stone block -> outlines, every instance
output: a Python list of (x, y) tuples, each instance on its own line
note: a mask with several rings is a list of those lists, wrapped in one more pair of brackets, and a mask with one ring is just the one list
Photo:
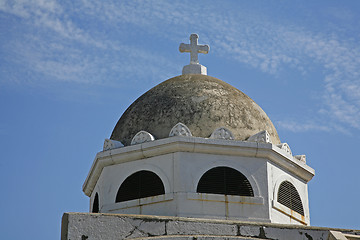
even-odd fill
[(176, 235), (182, 235), (186, 234), (193, 235), (219, 235), (236, 236), (237, 234), (237, 227), (236, 225), (218, 224), (214, 223), (198, 222), (193, 222), (175, 221), (171, 221), (167, 223), (167, 234)]
[(240, 235), (243, 236), (252, 237), (261, 235), (260, 234), (260, 230), (259, 226), (240, 226)]
[(182, 72), (183, 75), (188, 74), (198, 74), (207, 75), (207, 68), (204, 66), (200, 64), (191, 64), (184, 66)]

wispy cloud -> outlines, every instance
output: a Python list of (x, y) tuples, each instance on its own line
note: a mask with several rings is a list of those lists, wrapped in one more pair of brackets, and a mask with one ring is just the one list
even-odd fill
[(329, 127), (322, 124), (318, 124), (310, 121), (308, 121), (305, 123), (300, 123), (296, 121), (291, 120), (289, 121), (277, 121), (276, 124), (277, 127), (282, 129), (297, 133), (297, 132), (314, 131), (320, 131), (329, 132), (333, 129)]
[(275, 124), (278, 130), (283, 130), (295, 133), (308, 132), (339, 132), (346, 135), (351, 135), (352, 133), (348, 128), (330, 121), (325, 123), (321, 120), (317, 119), (303, 120), (286, 119), (284, 120), (279, 120), (275, 122)]
[[(124, 82), (136, 77), (158, 79), (158, 75), (166, 77), (177, 74), (180, 70), (171, 55), (156, 48), (149, 50), (150, 45), (143, 41), (143, 45), (131, 41), (139, 36), (156, 39), (167, 39), (171, 42), (177, 42), (190, 32), (200, 33), (202, 41), (210, 43), (214, 55), (240, 62), (265, 73), (277, 76), (283, 69), (292, 69), (303, 75), (315, 64), (321, 67), (323, 87), (321, 94), (321, 111), (313, 113), (319, 118), (327, 119), (328, 125), (293, 121), (279, 121), (279, 126), (292, 131), (327, 131), (331, 129), (341, 131), (339, 124), (360, 130), (360, 48), (356, 41), (341, 38), (334, 32), (314, 32), (303, 26), (275, 21), (263, 14), (250, 9), (244, 9), (238, 6), (225, 3), (221, 9), (214, 4), (205, 4), (188, 1), (91, 1), (73, 2), (65, 4), (57, 1), (34, 0), (30, 1), (16, 1), (1, 1), (0, 10), (9, 14), (13, 14), (35, 26), (32, 35), (24, 35), (24, 38), (14, 42), (11, 46), (16, 53), (21, 64), (40, 73), (46, 74), (59, 80), (90, 83), (112, 84), (119, 74), (124, 76)], [(338, 18), (355, 15), (348, 9), (342, 8), (341, 12), (329, 11)], [(23, 44), (28, 45), (20, 52), (16, 50)], [(42, 33), (42, 37), (36, 38), (38, 32)], [(54, 33), (56, 37), (47, 31)], [(333, 124), (329, 123), (330, 118)]]
[(35, 71), (48, 77), (52, 80), (94, 84), (104, 84), (111, 85), (115, 83), (107, 80), (110, 79), (119, 78), (119, 76), (126, 76), (126, 79), (133, 77), (133, 79), (142, 78), (169, 77), (169, 72), (174, 74), (178, 70), (172, 61), (147, 49), (142, 49), (118, 40), (106, 39), (106, 36), (97, 38), (89, 31), (77, 26), (73, 22), (70, 16), (76, 14), (64, 8), (55, 1), (44, 1), (40, 0), (26, 1), (16, 0), (18, 1), (6, 1), (1, 3), (0, 10), (9, 14), (13, 14), (23, 19), (27, 27), (31, 28), (35, 27), (32, 32), (23, 35), (22, 39), (16, 39), (8, 42), (4, 48), (9, 49), (9, 59), (18, 64), (25, 67), (30, 71)]
[(84, 32), (73, 24), (69, 17), (65, 12), (63, 8), (57, 1), (53, 0), (18, 0), (12, 1), (6, 0), (1, 2), (0, 6), (0, 10), (7, 13), (15, 15), (24, 19), (29, 25), (33, 25), (42, 28), (46, 28), (55, 32), (63, 37), (71, 39), (77, 39), (79, 40), (84, 39)]
[(1, 10), (21, 17), (28, 18), (35, 16), (36, 16), (40, 17), (45, 15), (43, 14), (56, 14), (54, 13), (61, 14), (62, 12), (62, 7), (54, 0), (17, 0), (13, 1), (7, 0), (5, 0), (0, 2), (0, 8)]

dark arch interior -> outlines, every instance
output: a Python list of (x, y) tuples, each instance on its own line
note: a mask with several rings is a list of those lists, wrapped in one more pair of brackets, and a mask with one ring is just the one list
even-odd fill
[(121, 185), (118, 191), (116, 198), (116, 202), (121, 202), (136, 199), (153, 196), (164, 194), (165, 192), (164, 186), (161, 180), (155, 173), (148, 171), (143, 170), (135, 173), (131, 175), (127, 178), (125, 180)]
[(289, 208), (294, 211), (299, 213), (304, 216), (304, 212), (302, 202), (300, 197), (299, 194), (294, 186), (289, 181), (285, 181), (280, 184), (280, 186), (278, 192), (278, 202)]
[(93, 204), (92, 212), (95, 213), (99, 213), (99, 200), (98, 193), (96, 193), (95, 196)]
[(228, 167), (216, 167), (207, 171), (201, 178), (198, 184), (197, 188), (197, 192), (202, 193), (223, 194), (227, 195), (250, 196), (254, 196), (253, 190), (249, 181), (243, 174), (236, 170)]

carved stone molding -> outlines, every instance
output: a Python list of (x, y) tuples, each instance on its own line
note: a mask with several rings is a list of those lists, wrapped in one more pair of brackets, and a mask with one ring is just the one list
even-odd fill
[(267, 130), (264, 130), (254, 135), (250, 136), (247, 140), (247, 141), (254, 142), (268, 143), (272, 143), (271, 140), (269, 133), (268, 134)]
[(151, 134), (145, 131), (141, 131), (137, 133), (133, 138), (131, 142), (131, 145), (140, 144), (146, 142), (154, 141), (155, 139)]
[(169, 134), (169, 137), (176, 136), (192, 136), (191, 132), (188, 127), (184, 124), (180, 122), (176, 124), (171, 130)]
[(291, 155), (292, 155), (291, 149), (290, 148), (288, 144), (286, 143), (281, 143), (283, 144), (278, 144), (277, 147), (278, 147)]
[(103, 151), (105, 151), (117, 148), (124, 147), (124, 145), (119, 141), (117, 141), (109, 139), (105, 139), (103, 147)]
[(304, 163), (306, 163), (306, 155), (298, 155), (294, 156), (294, 157)]
[(214, 131), (211, 135), (210, 138), (217, 139), (223, 139), (230, 140), (234, 140), (234, 137), (231, 131), (228, 129), (224, 127), (220, 127), (215, 130)]

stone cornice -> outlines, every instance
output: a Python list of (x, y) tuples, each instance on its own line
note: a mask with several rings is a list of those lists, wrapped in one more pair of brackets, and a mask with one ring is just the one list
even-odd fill
[(101, 173), (104, 167), (136, 160), (144, 159), (156, 156), (178, 152), (186, 152), (236, 156), (244, 157), (265, 158), (299, 177), (308, 183), (315, 174), (315, 170), (275, 145), (270, 143), (264, 143), (240, 141), (192, 137), (176, 136), (135, 145), (99, 152), (96, 156), (83, 186), (83, 190), (86, 195), (90, 196)]

